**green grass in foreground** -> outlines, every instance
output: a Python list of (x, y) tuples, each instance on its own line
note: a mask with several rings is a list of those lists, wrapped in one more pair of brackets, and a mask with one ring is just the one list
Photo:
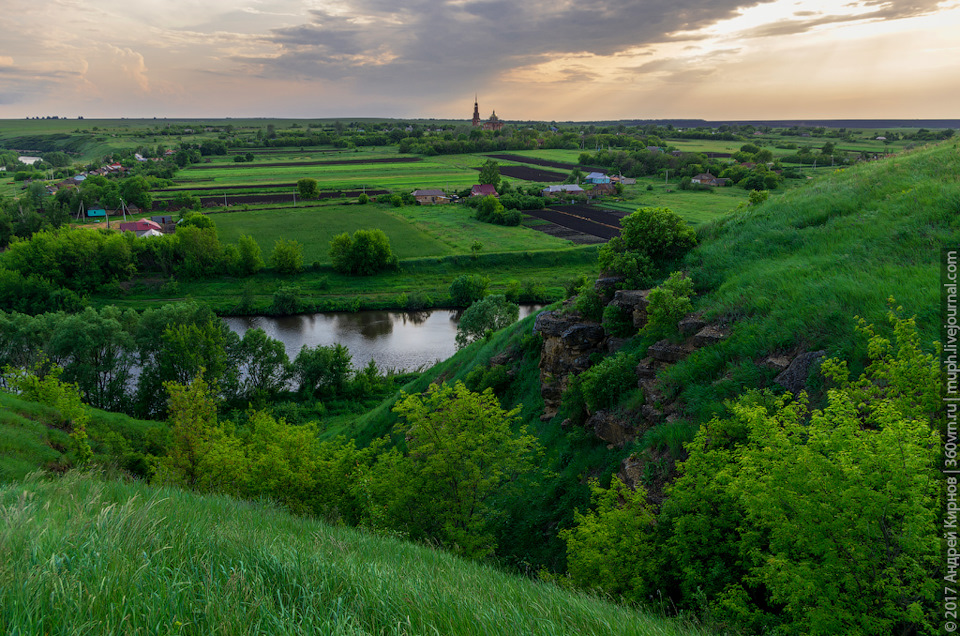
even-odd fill
[(0, 488), (0, 506), (4, 519), (0, 532), (0, 629), (10, 634), (455, 634), (459, 636), (501, 634), (625, 634), (648, 635), (698, 633), (679, 625), (547, 584), (533, 582), (418, 545), (295, 517), (270, 507), (226, 498), (105, 480), (101, 477), (71, 473), (60, 479), (32, 479)]

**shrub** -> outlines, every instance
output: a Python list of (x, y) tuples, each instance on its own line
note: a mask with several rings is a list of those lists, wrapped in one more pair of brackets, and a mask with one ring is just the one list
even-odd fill
[(361, 229), (354, 232), (352, 237), (346, 233), (336, 236), (330, 243), (330, 249), (329, 253), (335, 270), (341, 273), (356, 275), (371, 275), (383, 270), (398, 267), (398, 259), (392, 252), (389, 239), (383, 231), (378, 229)]
[(588, 281), (584, 286), (579, 289), (579, 293), (573, 307), (586, 319), (600, 322), (602, 318), (604, 307), (602, 300), (592, 284)]
[(286, 315), (297, 313), (301, 309), (300, 294), (301, 290), (299, 286), (293, 286), (281, 285), (277, 291), (273, 293), (273, 299), (271, 307), (271, 312), (275, 314)]
[(302, 245), (298, 242), (294, 240), (276, 239), (270, 258), (270, 262), (278, 272), (286, 274), (293, 274), (301, 272), (303, 268), (303, 260)]
[(486, 335), (487, 333), (501, 329), (515, 322), (519, 315), (519, 305), (510, 302), (502, 295), (491, 295), (472, 304), (463, 314), (458, 325), (456, 339), (457, 349), (462, 348)]
[(450, 285), (450, 294), (452, 302), (457, 306), (466, 307), (470, 305), (474, 302), (482, 299), (486, 296), (487, 290), (490, 283), (490, 278), (483, 276), (474, 274), (472, 275), (462, 275), (457, 277)]
[(635, 335), (636, 331), (631, 313), (621, 307), (611, 304), (604, 308), (602, 316), (602, 324), (607, 332), (616, 337), (626, 337)]
[(693, 292), (693, 281), (685, 276), (680, 272), (673, 272), (663, 284), (653, 289), (648, 296), (648, 305), (647, 309), (648, 321), (645, 331), (669, 331), (675, 329), (678, 322), (693, 308), (689, 297)]
[(589, 411), (594, 412), (598, 410), (611, 408), (617, 405), (624, 394), (628, 393), (637, 386), (637, 378), (635, 372), (636, 360), (634, 356), (621, 352), (606, 358), (598, 364), (592, 367), (581, 375), (584, 400)]
[(358, 204), (364, 205), (368, 203), (369, 201), (369, 196), (364, 193), (361, 193), (358, 197)]

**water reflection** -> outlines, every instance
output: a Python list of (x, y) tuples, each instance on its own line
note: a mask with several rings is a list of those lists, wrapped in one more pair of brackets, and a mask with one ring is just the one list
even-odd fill
[[(252, 316), (223, 318), (227, 325), (234, 331), (242, 335), (247, 329), (260, 327), (270, 337), (282, 341), (289, 357), (294, 358), (303, 346), (342, 344), (350, 350), (354, 366), (360, 368), (373, 359), (382, 369), (414, 369), (431, 365), (452, 355), (456, 350), (455, 343), (456, 329), (462, 310), (435, 310), (414, 312), (387, 311), (335, 312), (279, 317)], [(521, 306), (521, 318), (540, 310), (540, 305)]]

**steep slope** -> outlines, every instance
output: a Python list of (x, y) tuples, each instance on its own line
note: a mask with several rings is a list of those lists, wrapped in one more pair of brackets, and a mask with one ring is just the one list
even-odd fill
[(686, 634), (699, 632), (551, 585), (529, 581), (407, 542), (297, 518), (268, 506), (102, 479), (95, 475), (71, 473), (59, 480), (32, 480), (0, 487), (0, 507), (4, 520), (0, 536), (0, 627), (5, 633), (350, 634), (636, 634)]

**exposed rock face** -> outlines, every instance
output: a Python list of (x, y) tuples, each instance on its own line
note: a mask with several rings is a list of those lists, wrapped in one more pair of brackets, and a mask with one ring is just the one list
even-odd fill
[(725, 326), (715, 325), (708, 325), (697, 331), (693, 338), (693, 345), (698, 348), (715, 344), (726, 338), (729, 334), (729, 330)]
[(701, 311), (685, 316), (678, 324), (678, 328), (683, 336), (688, 337), (696, 333), (707, 326), (707, 322), (703, 319)]
[(594, 287), (595, 291), (600, 295), (604, 303), (609, 303), (614, 296), (617, 286), (624, 281), (624, 277), (604, 277), (597, 280)]
[(804, 390), (811, 367), (824, 357), (826, 351), (822, 350), (820, 351), (803, 353), (797, 356), (784, 371), (775, 377), (774, 381), (782, 386), (788, 391), (795, 395)]
[(639, 429), (638, 423), (628, 414), (615, 414), (604, 410), (600, 410), (590, 416), (584, 427), (592, 431), (596, 437), (613, 445), (620, 447), (635, 438)]
[(647, 351), (649, 356), (658, 361), (668, 363), (674, 363), (678, 362), (684, 358), (693, 350), (685, 346), (672, 343), (668, 340), (661, 340), (650, 346)]
[(538, 315), (535, 322), (534, 330), (542, 334), (544, 340), (539, 368), (540, 372), (541, 394), (544, 400), (545, 408), (543, 419), (553, 418), (560, 405), (562, 393), (567, 387), (570, 377), (588, 369), (591, 365), (590, 358), (591, 353), (605, 350), (606, 336), (604, 329), (597, 323), (583, 322), (581, 317), (574, 313), (564, 315), (552, 310)]
[(632, 316), (634, 327), (638, 329), (646, 325), (647, 319), (647, 315), (648, 297), (650, 290), (619, 290), (615, 292), (612, 303), (611, 304), (618, 306)]

